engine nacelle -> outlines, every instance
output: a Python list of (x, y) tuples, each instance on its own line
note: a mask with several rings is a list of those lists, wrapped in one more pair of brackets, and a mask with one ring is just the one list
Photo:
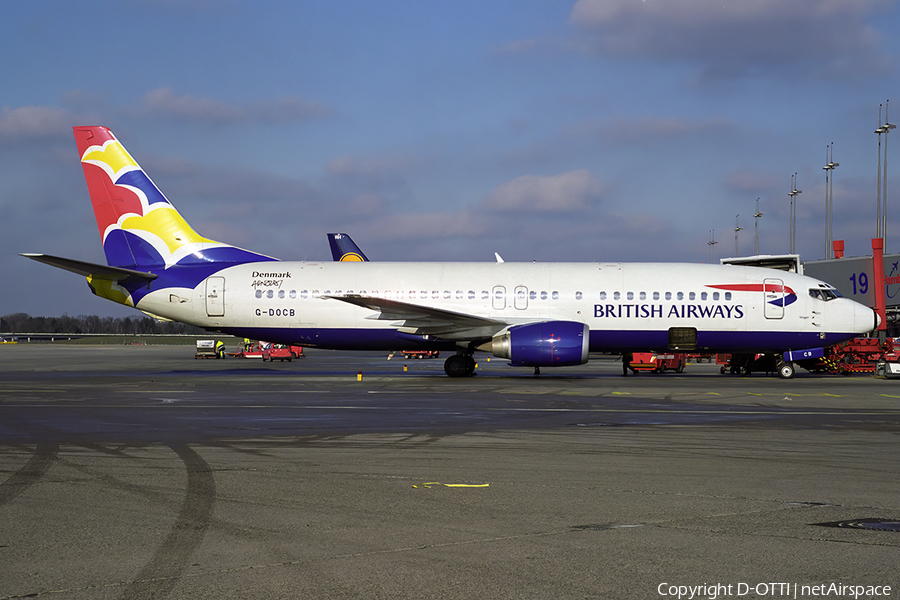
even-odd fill
[(512, 326), (493, 337), (491, 347), (493, 356), (509, 359), (512, 366), (565, 366), (585, 364), (588, 360), (589, 338), (589, 327), (586, 323), (567, 321), (548, 321)]

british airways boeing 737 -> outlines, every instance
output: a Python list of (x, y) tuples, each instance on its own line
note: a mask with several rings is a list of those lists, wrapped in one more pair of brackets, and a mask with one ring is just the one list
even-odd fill
[(793, 360), (821, 356), (824, 347), (872, 330), (878, 321), (872, 309), (840, 296), (833, 286), (802, 275), (753, 267), (668, 263), (480, 263), (302, 262), (284, 261), (208, 239), (193, 230), (107, 127), (74, 127), (76, 141), (108, 265), (99, 265), (41, 254), (23, 256), (86, 276), (92, 293), (156, 316), (242, 337), (321, 348), (357, 350), (434, 349), (456, 351), (445, 362), (445, 372), (453, 377), (473, 374), (475, 350), (508, 359), (513, 366), (551, 367), (585, 364), (589, 352), (670, 350), (778, 355), (781, 376), (793, 376)]

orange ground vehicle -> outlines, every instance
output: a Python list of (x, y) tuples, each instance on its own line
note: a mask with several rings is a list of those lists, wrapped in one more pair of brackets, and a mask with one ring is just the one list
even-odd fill
[(639, 352), (633, 354), (631, 365), (636, 371), (647, 371), (657, 373), (662, 373), (668, 370), (672, 370), (678, 373), (683, 372), (686, 364), (686, 354), (682, 353), (675, 353)]

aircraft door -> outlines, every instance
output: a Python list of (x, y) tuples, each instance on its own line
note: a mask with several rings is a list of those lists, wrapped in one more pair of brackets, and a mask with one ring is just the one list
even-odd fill
[(501, 310), (505, 309), (506, 305), (506, 290), (505, 286), (498, 285), (493, 287), (492, 294), (492, 308), (495, 310)]
[(515, 290), (514, 303), (514, 307), (519, 310), (523, 310), (527, 309), (528, 305), (528, 288), (525, 286), (516, 286)]
[(210, 276), (206, 282), (206, 308), (208, 317), (223, 317), (225, 310), (224, 298), (225, 286), (225, 281), (224, 277), (218, 276)]
[(784, 316), (784, 303), (785, 297), (783, 280), (779, 279), (764, 279), (764, 314), (766, 319), (782, 319)]

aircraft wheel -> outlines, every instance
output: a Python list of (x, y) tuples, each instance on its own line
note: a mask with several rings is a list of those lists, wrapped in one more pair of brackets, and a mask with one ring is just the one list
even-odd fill
[(444, 366), (445, 373), (450, 377), (464, 377), (471, 374), (468, 367), (467, 356), (458, 354), (450, 356), (446, 360)]
[(470, 376), (473, 375), (476, 367), (476, 361), (472, 355), (466, 355), (466, 375)]
[(793, 378), (795, 371), (793, 364), (790, 362), (783, 362), (778, 365), (777, 370), (780, 378), (785, 379), (789, 379)]

